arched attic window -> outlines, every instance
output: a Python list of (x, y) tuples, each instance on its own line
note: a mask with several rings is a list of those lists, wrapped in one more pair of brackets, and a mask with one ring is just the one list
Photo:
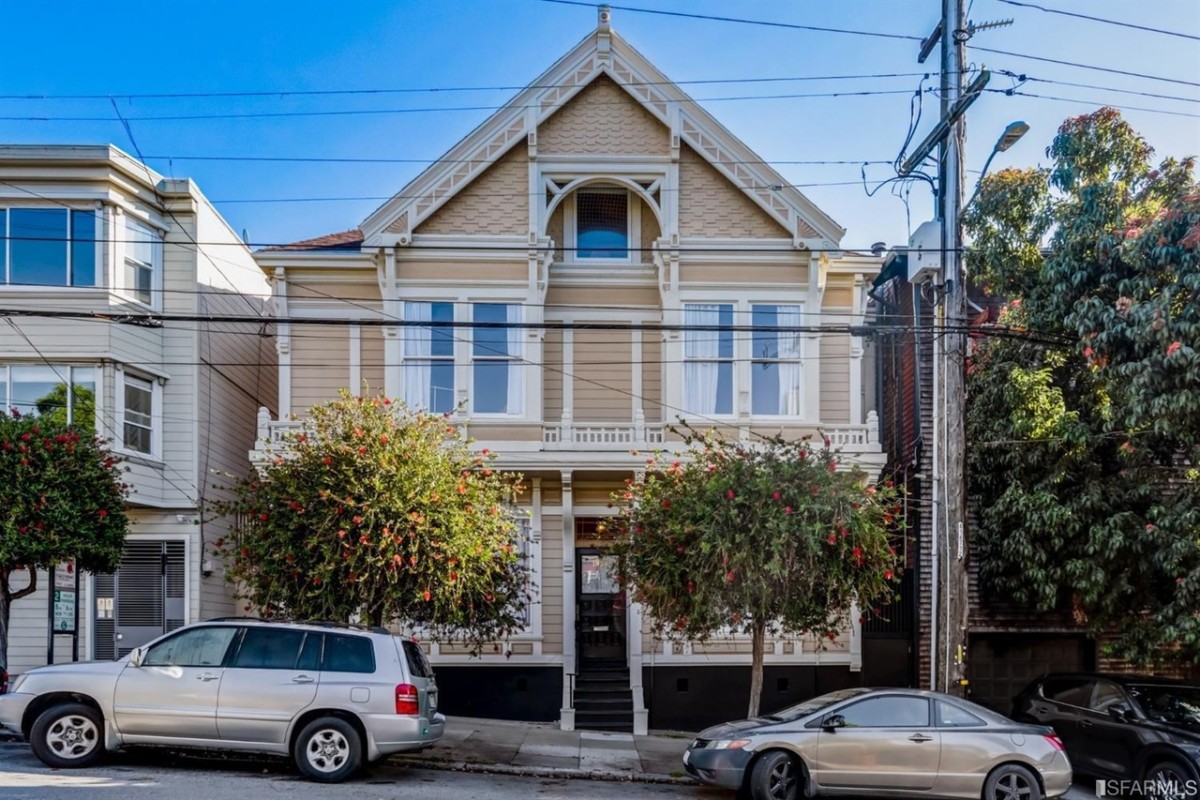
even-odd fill
[(631, 239), (631, 227), (630, 200), (628, 191), (624, 189), (603, 187), (582, 188), (575, 194), (576, 208), (576, 260), (605, 259), (628, 259)]

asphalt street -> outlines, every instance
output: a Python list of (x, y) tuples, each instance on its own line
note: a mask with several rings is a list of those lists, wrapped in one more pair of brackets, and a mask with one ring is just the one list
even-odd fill
[[(149, 749), (114, 755), (102, 766), (84, 770), (51, 770), (36, 760), (25, 743), (0, 743), (0, 800), (208, 800), (212, 798), (236, 798), (246, 800), (474, 800), (733, 800), (734, 794), (698, 786), (674, 786), (637, 783), (555, 779), (406, 768), (387, 764), (374, 768), (347, 783), (332, 786), (303, 781), (286, 760), (274, 758), (228, 758), (182, 755)], [(1077, 787), (1067, 796), (1067, 800), (1086, 800), (1096, 795)]]

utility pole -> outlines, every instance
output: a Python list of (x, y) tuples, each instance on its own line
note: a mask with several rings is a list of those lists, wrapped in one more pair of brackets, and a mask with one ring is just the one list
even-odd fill
[[(965, 193), (964, 166), (966, 133), (964, 116), (960, 114), (953, 120), (941, 148), (940, 187), (945, 295), (943, 302), (943, 324), (948, 326), (943, 338), (942, 391), (945, 436), (943, 440), (945, 461), (942, 471), (942, 510), (944, 515), (942, 565), (940, 596), (944, 604), (939, 657), (941, 691), (962, 695), (966, 693), (966, 670), (968, 607), (966, 476), (966, 397), (965, 384), (967, 305), (961, 215)], [(942, 0), (941, 77), (943, 120), (962, 98), (966, 42), (969, 35), (963, 0)]]

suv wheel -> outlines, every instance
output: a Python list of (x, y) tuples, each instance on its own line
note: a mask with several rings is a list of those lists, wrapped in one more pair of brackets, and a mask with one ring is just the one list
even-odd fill
[(39, 715), (30, 732), (30, 745), (36, 757), (48, 766), (55, 768), (77, 768), (89, 766), (97, 762), (103, 755), (103, 718), (99, 711), (90, 706), (79, 703), (65, 703), (53, 706)]
[(313, 780), (330, 783), (341, 782), (359, 769), (362, 759), (362, 749), (361, 738), (353, 726), (344, 719), (332, 716), (315, 719), (303, 728), (296, 740), (293, 749), (294, 759), (300, 771)]
[(1155, 800), (1175, 800), (1187, 797), (1187, 787), (1190, 782), (1196, 782), (1196, 773), (1181, 762), (1172, 759), (1168, 759), (1155, 763), (1147, 769), (1144, 776), (1145, 780), (1155, 785), (1153, 791), (1161, 793), (1150, 795)]

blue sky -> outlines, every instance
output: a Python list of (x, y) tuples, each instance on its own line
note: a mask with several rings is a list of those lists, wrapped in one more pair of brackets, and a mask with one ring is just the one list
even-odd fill
[[(0, 53), (0, 95), (45, 95), (521, 86), (531, 81), (595, 26), (596, 10), (529, 0), (345, 0), (341, 3), (192, 1), (102, 3), (62, 0), (56, 3), (13, 3), (5, 11), (6, 42)], [(415, 163), (355, 164), (229, 161), (230, 156), (434, 159), (489, 115), (487, 110), (238, 119), (152, 120), (138, 117), (235, 113), (499, 106), (515, 92), (506, 90), (346, 96), (118, 100), (142, 153), (160, 173), (195, 179), (235, 228), (259, 243), (290, 241), (355, 226), (381, 202), (375, 199), (395, 193), (423, 167)], [(908, 127), (910, 97), (920, 77), (699, 85), (684, 87), (767, 161), (893, 159)], [(676, 81), (918, 72), (936, 68), (936, 55), (920, 68), (914, 42), (685, 19), (615, 10), (613, 28)], [(1098, 88), (1028, 83), (1023, 91), (1074, 99), (1070, 102), (988, 93), (969, 113), (968, 166), (978, 170), (1006, 123), (1023, 118), (1032, 128), (1023, 141), (993, 162), (993, 167), (1037, 165), (1061, 120), (1105, 103), (1200, 114), (1200, 87), (974, 52), (975, 64)], [(1014, 25), (977, 34), (971, 44), (1200, 83), (1200, 42), (1090, 22), (990, 0), (973, 0), (970, 16), (976, 23), (1012, 17)], [(740, 2), (625, 0), (628, 6), (925, 36), (939, 16), (939, 0), (747, 0)], [(779, 165), (784, 177), (795, 184), (850, 183), (800, 189), (848, 229), (846, 247), (899, 242), (933, 211), (928, 188), (913, 186), (909, 209), (885, 188), (870, 199), (858, 183), (858, 165)], [(109, 100), (0, 99), (0, 141), (7, 143), (106, 143), (135, 151)], [(1039, 5), (1200, 35), (1200, 4), (1192, 0), (1031, 0)], [(1163, 156), (1200, 153), (1200, 118), (1128, 110), (1125, 115)], [(891, 89), (902, 93), (854, 97), (703, 101), (708, 98)], [(936, 98), (927, 95), (919, 140), (937, 117)], [(1116, 88), (1175, 96), (1189, 101), (1119, 94)], [(340, 201), (280, 202), (284, 198), (365, 198)], [(878, 164), (867, 175), (880, 180), (894, 173)], [(996, 74), (990, 87), (1007, 88), (1013, 82)]]

